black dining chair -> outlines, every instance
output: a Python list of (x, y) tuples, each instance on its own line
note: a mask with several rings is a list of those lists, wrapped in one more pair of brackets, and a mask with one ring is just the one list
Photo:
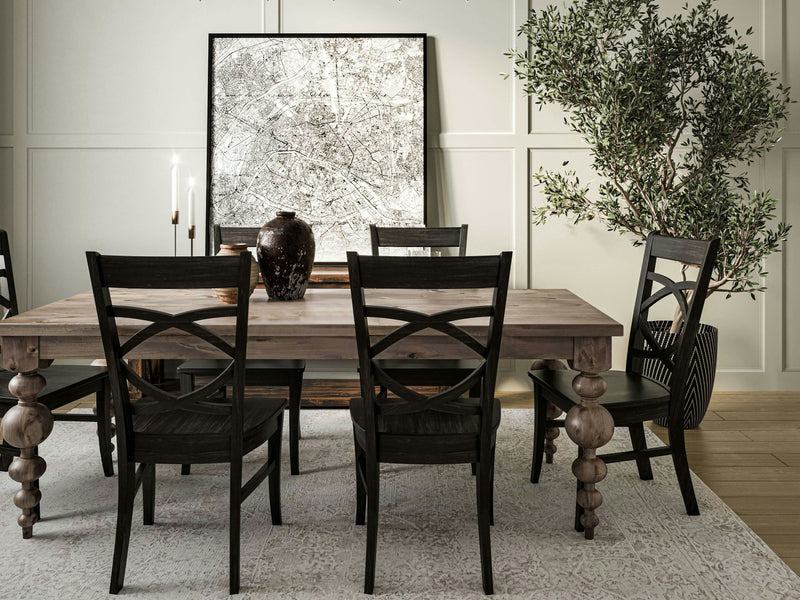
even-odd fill
[[(289, 440), (290, 472), (293, 476), (299, 473), (300, 410), (304, 370), (306, 366), (305, 360), (284, 359), (280, 360), (265, 360), (251, 359), (246, 362), (246, 386), (264, 386), (289, 387)], [(195, 388), (197, 377), (207, 378), (214, 377), (223, 371), (225, 361), (210, 359), (193, 359), (183, 362), (177, 369), (182, 393), (187, 393)], [(224, 226), (217, 224), (214, 227), (214, 253), (219, 252), (220, 244), (246, 243), (250, 248), (256, 245), (260, 227)], [(190, 465), (183, 465), (182, 474), (189, 474)]]
[[(686, 510), (689, 515), (699, 514), (686, 453), (683, 425), (684, 391), (690, 376), (690, 360), (720, 240), (702, 241), (662, 236), (654, 233), (647, 238), (632, 320), (625, 371), (610, 371), (601, 373), (608, 387), (598, 402), (610, 412), (616, 427), (628, 427), (633, 450), (600, 455), (606, 464), (635, 459), (640, 479), (653, 479), (650, 457), (671, 455)], [(528, 373), (533, 381), (535, 404), (534, 442), (531, 481), (538, 484), (541, 472), (545, 441), (545, 427), (564, 427), (564, 420), (547, 420), (547, 405), (551, 403), (565, 412), (581, 404), (581, 399), (571, 387), (576, 372), (568, 370), (535, 370)], [(673, 300), (682, 319), (680, 330), (672, 342), (653, 332), (648, 315), (655, 305), (666, 299)], [(660, 417), (668, 418), (669, 445), (647, 449), (643, 422)], [(669, 387), (665, 386), (643, 375), (647, 361), (655, 362), (671, 373)], [(592, 525), (583, 522), (581, 506), (576, 505), (575, 530), (580, 531)], [(677, 282), (661, 271), (670, 269), (682, 271), (683, 278)], [(698, 265), (696, 280), (686, 279), (688, 265)]]
[[(356, 524), (367, 524), (364, 593), (373, 594), (375, 576), (380, 478), (379, 463), (426, 464), (477, 463), (476, 481), (480, 558), (484, 593), (493, 594), (490, 532), (493, 498), (494, 452), (501, 408), (494, 395), (511, 260), (510, 251), (494, 256), (458, 257), (370, 257), (347, 252), (359, 364), (361, 396), (350, 401), (356, 456)], [(458, 351), (460, 342), (480, 358), (477, 367), (459, 382), (431, 395), (424, 395), (397, 380), (382, 368), (379, 356), (402, 341), (404, 351), (416, 341), (413, 334), (430, 329), (449, 336)], [(374, 290), (425, 290), (431, 288), (454, 290), (492, 289), (492, 299), (481, 305), (455, 307), (427, 312), (415, 300), (413, 308), (391, 306), (369, 300)], [(483, 320), (488, 326), (485, 342), (480, 340), (455, 323), (464, 319)], [(476, 386), (480, 388), (480, 398), (461, 397)]]
[[(54, 413), (52, 418), (56, 421), (96, 422), (102, 468), (105, 476), (114, 475), (112, 454), (113, 449), (110, 405), (111, 401), (107, 369), (103, 367), (78, 365), (61, 365), (55, 364), (48, 367), (43, 373), (47, 381), (45, 389), (37, 396), (37, 401), (53, 411), (66, 405), (94, 394), (96, 401), (95, 414)], [(0, 229), (0, 255), (2, 262), (0, 269), (0, 308), (3, 312), (0, 318), (5, 319), (18, 314), (18, 307), (9, 240), (7, 231)], [(0, 418), (18, 402), (18, 398), (9, 391), (9, 383), (16, 373), (0, 369)], [(19, 450), (4, 441), (0, 445), (0, 469), (6, 471), (15, 456), (19, 456)], [(38, 504), (36, 510), (37, 517), (41, 514)]]
[[(467, 246), (468, 224), (463, 224), (459, 227), (380, 227), (371, 223), (370, 233), (372, 256), (380, 256), (380, 248), (411, 249), (458, 248), (458, 256), (466, 256)], [(452, 386), (461, 381), (471, 373), (478, 364), (474, 361), (451, 359), (384, 359), (380, 361), (381, 367), (388, 375), (408, 386)], [(480, 385), (476, 386), (468, 392), (471, 397), (480, 397)], [(476, 475), (476, 465), (472, 464), (472, 473)]]
[[(285, 399), (249, 398), (244, 397), (249, 297), (250, 257), (246, 251), (237, 256), (215, 257), (135, 257), (105, 256), (89, 251), (87, 257), (95, 304), (109, 370), (118, 425), (118, 509), (110, 593), (116, 594), (123, 588), (135, 495), (141, 485), (143, 492), (144, 525), (154, 524), (156, 464), (228, 463), (230, 467), (230, 594), (238, 593), (240, 586), (240, 544), (241, 504), (268, 477), (271, 519), (274, 525), (281, 524), (280, 495), (280, 455)], [(226, 368), (209, 382), (188, 393), (173, 394), (141, 378), (124, 359), (140, 345), (169, 330), (184, 332), (187, 342), (228, 356)], [(235, 287), (238, 291), (237, 305), (222, 305), (209, 294), (197, 296), (196, 308), (175, 315), (164, 311), (165, 290), (172, 294), (177, 290), (209, 290), (222, 287)], [(243, 485), (242, 481), (242, 457), (267, 442), (268, 459)], [(206, 320), (227, 318), (231, 321), (228, 331), (233, 334), (233, 344), (203, 325)], [(132, 305), (112, 293), (110, 288), (140, 291), (141, 305)], [(143, 397), (132, 402), (129, 395), (129, 384), (141, 391)], [(221, 398), (219, 392), (226, 386), (232, 391)]]

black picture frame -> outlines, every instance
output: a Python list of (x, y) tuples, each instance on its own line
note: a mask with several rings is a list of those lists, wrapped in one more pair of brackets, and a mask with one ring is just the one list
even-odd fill
[(292, 210), (313, 227), (317, 245), (316, 264), (344, 265), (347, 249), (369, 253), (369, 223), (385, 226), (427, 226), (427, 202), (426, 33), (314, 34), (243, 34), (213, 33), (209, 35), (207, 151), (206, 255), (212, 250), (214, 225), (260, 225), (274, 218), (276, 210)]

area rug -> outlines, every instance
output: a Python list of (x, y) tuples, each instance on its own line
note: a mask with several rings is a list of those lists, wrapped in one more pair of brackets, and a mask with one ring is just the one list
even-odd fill
[[(743, 599), (800, 598), (800, 579), (698, 478), (694, 479), (702, 516), (686, 516), (669, 458), (653, 459), (654, 481), (639, 481), (633, 462), (612, 465), (600, 487), (605, 500), (598, 513), (602, 521), (592, 542), (572, 530), (575, 484), (569, 468), (576, 448), (562, 435), (555, 465), (546, 465), (539, 486), (529, 483), (533, 411), (504, 409), (497, 447), (495, 507), (496, 524), (491, 530), (496, 598), (503, 599)], [(365, 528), (354, 526), (354, 462), (349, 414), (340, 410), (310, 410), (302, 412), (301, 475), (288, 476), (288, 452), (284, 449), (282, 490), (283, 526), (271, 526), (266, 484), (261, 486), (243, 505), (242, 545), (242, 598), (311, 600), (362, 599)], [(34, 527), (34, 539), (22, 541), (11, 496), (17, 487), (4, 473), (0, 479), (0, 533), (5, 564), (0, 573), (0, 597), (17, 600), (108, 598), (116, 509), (116, 480), (103, 477), (92, 424), (60, 422), (41, 449), (49, 464), (42, 482), (44, 519)], [(383, 467), (375, 597), (390, 599), (482, 599), (474, 484), (468, 465), (450, 466), (387, 466)], [(158, 467), (155, 526), (141, 525), (141, 494), (136, 509), (123, 597), (157, 599), (227, 598), (228, 584), (227, 467), (195, 466), (190, 477), (181, 477), (177, 466)], [(608, 449), (624, 448), (626, 431), (619, 431)], [(259, 450), (246, 461), (250, 473), (264, 458)]]

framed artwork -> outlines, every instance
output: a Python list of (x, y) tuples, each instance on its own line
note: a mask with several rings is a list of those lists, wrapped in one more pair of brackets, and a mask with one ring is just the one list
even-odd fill
[[(209, 64), (207, 178), (207, 230), (212, 236), (214, 224), (259, 226), (272, 219), (278, 210), (291, 210), (312, 227), (316, 242), (316, 263), (344, 263), (348, 250), (370, 253), (369, 223), (385, 226), (422, 226), (426, 224), (425, 179), (426, 166), (425, 73), (425, 34), (211, 34), (209, 38)], [(206, 241), (207, 254), (212, 246), (210, 237)]]

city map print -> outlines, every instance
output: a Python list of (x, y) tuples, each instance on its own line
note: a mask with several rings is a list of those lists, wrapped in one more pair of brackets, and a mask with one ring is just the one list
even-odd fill
[(209, 232), (214, 224), (258, 226), (274, 218), (278, 210), (292, 210), (312, 227), (316, 241), (316, 262), (345, 262), (347, 250), (370, 253), (369, 224), (400, 227), (425, 225), (424, 160), (424, 36), (264, 36), (212, 36), (210, 57), (209, 176)]

